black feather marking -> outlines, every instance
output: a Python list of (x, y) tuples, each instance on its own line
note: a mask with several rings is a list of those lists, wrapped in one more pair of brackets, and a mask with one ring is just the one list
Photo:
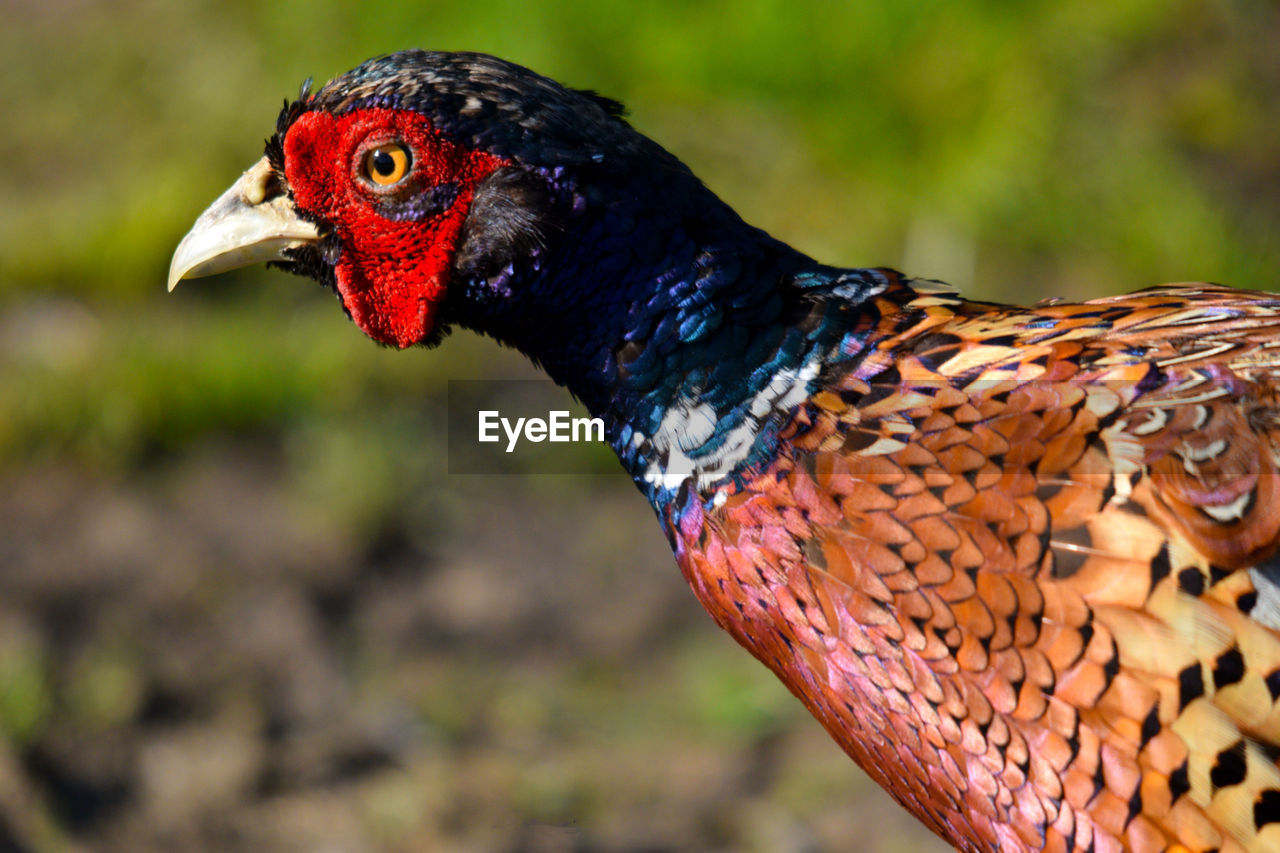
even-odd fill
[(1141, 738), (1140, 749), (1144, 747), (1160, 732), (1161, 728), (1158, 712), (1158, 705), (1153, 705), (1143, 721), (1141, 732)]
[(1134, 818), (1142, 812), (1143, 801), (1140, 784), (1134, 790), (1128, 802), (1128, 810), (1124, 826), (1127, 828)]
[(1276, 669), (1266, 676), (1265, 682), (1269, 690), (1270, 695), (1273, 702), (1280, 697), (1280, 669)]
[(1179, 674), (1179, 711), (1183, 710), (1193, 701), (1203, 695), (1205, 691), (1202, 671), (1200, 663), (1193, 663), (1182, 670)]
[(1172, 772), (1169, 777), (1169, 786), (1171, 794), (1171, 800), (1176, 802), (1178, 798), (1190, 790), (1189, 774), (1187, 761), (1185, 758), (1181, 765)]
[(1149, 364), (1149, 368), (1137, 385), (1137, 390), (1141, 393), (1146, 393), (1161, 387), (1165, 380), (1163, 373), (1155, 364)]
[(1245, 667), (1242, 653), (1238, 646), (1233, 646), (1215, 660), (1213, 670), (1213, 678), (1215, 689), (1221, 689), (1227, 686), (1237, 683), (1243, 679)]
[(1119, 652), (1114, 639), (1112, 639), (1112, 648), (1111, 655), (1103, 668), (1104, 675), (1106, 676), (1106, 684), (1108, 688), (1118, 674), (1120, 669)]
[(847, 434), (842, 448), (842, 452), (847, 453), (853, 453), (871, 446), (878, 440), (879, 436), (874, 432), (870, 430), (854, 429)]
[(1162, 546), (1155, 556), (1151, 559), (1150, 570), (1151, 578), (1150, 587), (1152, 591), (1166, 577), (1171, 573), (1171, 566), (1168, 553), (1167, 546)]
[(1218, 753), (1215, 763), (1210, 772), (1210, 780), (1215, 792), (1220, 789), (1241, 783), (1246, 778), (1247, 769), (1245, 741), (1241, 739), (1231, 746)]
[[(1107, 477), (1101, 498), (1101, 505), (1105, 506), (1110, 503), (1116, 492), (1115, 488), (1114, 477)], [(1126, 506), (1127, 502), (1120, 505)], [(1167, 554), (1165, 559), (1167, 563)]]
[(1246, 614), (1250, 614), (1256, 605), (1258, 596), (1256, 590), (1251, 590), (1241, 594), (1236, 600), (1236, 605), (1239, 610)]
[(1180, 590), (1193, 596), (1199, 596), (1203, 593), (1205, 586), (1205, 578), (1198, 568), (1192, 567), (1188, 567), (1179, 572), (1178, 577), (1178, 584)]
[(1093, 790), (1087, 800), (1092, 801), (1105, 787), (1106, 777), (1105, 766), (1105, 762), (1099, 761), (1092, 778), (1093, 784)]
[(1273, 789), (1264, 789), (1260, 794), (1254, 805), (1254, 818), (1255, 828), (1260, 830), (1268, 824), (1280, 822), (1280, 791)]

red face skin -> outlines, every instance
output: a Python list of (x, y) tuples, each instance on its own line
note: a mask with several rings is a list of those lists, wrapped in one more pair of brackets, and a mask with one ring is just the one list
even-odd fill
[[(335, 227), (342, 249), (335, 271), (339, 293), (353, 320), (370, 338), (402, 349), (420, 342), (433, 330), (437, 309), (444, 297), (460, 231), (478, 184), (507, 162), (491, 154), (468, 150), (441, 137), (424, 117), (414, 112), (379, 108), (355, 111), (338, 117), (326, 112), (306, 112), (293, 123), (284, 139), (286, 177), (297, 206)], [(380, 214), (379, 205), (397, 201), (409, 203), (415, 195), (443, 183), (453, 183), (458, 189), (455, 201), (443, 211), (420, 220), (392, 220)], [(412, 163), (406, 176), (391, 187), (379, 187), (365, 175), (365, 154), (375, 147), (398, 142), (410, 150)]]

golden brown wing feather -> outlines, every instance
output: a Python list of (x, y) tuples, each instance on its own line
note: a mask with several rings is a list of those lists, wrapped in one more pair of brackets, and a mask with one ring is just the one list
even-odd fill
[(936, 291), (882, 302), (876, 349), (855, 368), (832, 378), (788, 428), (789, 453), (746, 487), (721, 494), (700, 524), (676, 533), (682, 569), (715, 618), (784, 680), (864, 769), (931, 827), (963, 850), (1280, 850), (1280, 632), (1280, 563), (1271, 564), (1280, 536), (1277, 466), (1280, 302), (1269, 296), (1199, 285), (1161, 288), (1125, 297), (1026, 309), (969, 303)]

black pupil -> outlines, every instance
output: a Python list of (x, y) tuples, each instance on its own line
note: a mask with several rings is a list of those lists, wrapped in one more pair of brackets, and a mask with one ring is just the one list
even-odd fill
[(396, 166), (395, 160), (390, 153), (384, 150), (379, 150), (374, 152), (371, 165), (374, 170), (379, 176), (386, 177), (394, 173)]

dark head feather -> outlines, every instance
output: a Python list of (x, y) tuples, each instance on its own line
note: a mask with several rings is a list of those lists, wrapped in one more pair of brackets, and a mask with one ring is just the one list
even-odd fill
[(268, 154), (275, 150), (291, 124), (304, 112), (323, 109), (338, 115), (361, 108), (410, 109), (428, 116), (436, 129), (462, 145), (526, 164), (552, 166), (599, 162), (606, 151), (611, 158), (632, 155), (669, 157), (660, 147), (634, 132), (624, 118), (624, 105), (592, 91), (571, 89), (517, 64), (479, 53), (408, 50), (371, 59), (310, 93), (305, 85), (297, 100), (287, 104), (278, 117), (275, 140), (268, 141)]

